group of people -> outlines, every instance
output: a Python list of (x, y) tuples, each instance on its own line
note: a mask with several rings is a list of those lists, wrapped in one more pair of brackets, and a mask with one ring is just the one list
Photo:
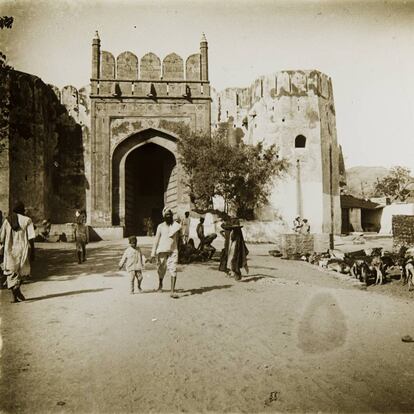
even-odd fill
[(299, 216), (298, 216), (294, 219), (293, 224), (293, 230), (295, 233), (302, 234), (309, 234), (310, 232), (310, 226), (307, 219), (303, 218), (303, 219)]
[[(25, 206), (21, 201), (17, 201), (9, 214), (3, 219), (2, 213), (0, 216), (0, 250), (1, 272), (6, 279), (5, 284), (12, 294), (12, 303), (25, 301), (25, 297), (21, 291), (21, 286), (24, 279), (29, 277), (31, 273), (31, 264), (35, 258), (35, 248), (34, 243), (36, 238), (35, 227), (30, 217), (26, 216)], [(88, 241), (88, 230), (86, 224), (86, 214), (83, 210), (78, 210), (75, 215), (75, 221), (74, 234), (78, 263), (83, 263), (86, 259), (86, 245)], [(50, 233), (51, 225), (50, 220), (43, 220), (39, 233), (42, 241), (47, 241)]]
[[(157, 264), (158, 282), (158, 290), (162, 291), (165, 274), (169, 273), (171, 280), (171, 297), (176, 298), (177, 265), (179, 256), (179, 252), (194, 251), (208, 259), (212, 258), (216, 250), (211, 244), (218, 235), (212, 234), (205, 236), (204, 231), (204, 218), (202, 217), (197, 227), (197, 234), (200, 241), (199, 245), (196, 249), (193, 240), (189, 238), (190, 222), (189, 212), (186, 212), (182, 223), (174, 219), (171, 209), (163, 209), (163, 221), (157, 228), (149, 262)], [(0, 231), (0, 256), (2, 256), (2, 270), (6, 280), (7, 287), (12, 293), (12, 302), (20, 302), (25, 300), (21, 287), (22, 281), (31, 274), (31, 263), (35, 257), (34, 243), (35, 239), (35, 227), (30, 217), (26, 215), (23, 202), (17, 202), (10, 213), (2, 221)], [(241, 280), (241, 269), (248, 271), (247, 260), (248, 250), (243, 238), (242, 227), (236, 218), (222, 223), (220, 233), (224, 239), (224, 247), (221, 252), (219, 269), (237, 280)], [(130, 276), (130, 283), (131, 293), (134, 293), (136, 279), (138, 291), (141, 291), (142, 273), (145, 266), (145, 258), (137, 244), (137, 237), (132, 235), (129, 239), (129, 246), (125, 251), (119, 263), (119, 269), (125, 268)], [(86, 245), (88, 241), (88, 231), (86, 223), (86, 213), (77, 210), (75, 220), (74, 234), (78, 264), (86, 261)]]
[(190, 221), (189, 212), (186, 212), (184, 218), (181, 223), (182, 225), (181, 237), (179, 239), (179, 263), (186, 264), (197, 261), (206, 261), (211, 259), (216, 251), (216, 250), (212, 244), (217, 237), (216, 233), (205, 235), (204, 222), (205, 221), (204, 217), (200, 217), (199, 222), (196, 227), (196, 231), (199, 242), (198, 248), (195, 245), (194, 239), (189, 238), (190, 228)]
[[(156, 262), (157, 266), (158, 280), (158, 291), (162, 291), (164, 278), (167, 272), (171, 275), (171, 290), (170, 297), (177, 298), (175, 290), (177, 274), (178, 250), (179, 240), (182, 228), (181, 224), (174, 220), (172, 211), (169, 209), (164, 209), (163, 214), (164, 221), (157, 227), (155, 238), (152, 248), (150, 262), (152, 263)], [(128, 238), (129, 246), (125, 251), (119, 263), (119, 269), (125, 268), (130, 277), (130, 292), (134, 295), (135, 285), (135, 280), (137, 280), (138, 291), (142, 290), (141, 285), (143, 277), (142, 273), (145, 265), (145, 258), (140, 248), (137, 244), (137, 239), (135, 235)]]
[[(204, 218), (200, 218), (197, 228), (197, 234), (200, 240), (199, 247), (195, 249), (194, 241), (188, 237), (190, 224), (189, 212), (185, 212), (185, 217), (182, 223), (175, 221), (171, 210), (164, 208), (163, 215), (164, 221), (157, 228), (152, 248), (150, 262), (156, 262), (158, 277), (158, 291), (162, 291), (164, 278), (168, 270), (171, 280), (171, 288), (170, 297), (176, 298), (177, 265), (180, 253), (186, 249), (207, 252), (210, 259), (216, 250), (211, 244), (217, 235), (204, 236)], [(249, 252), (246, 246), (241, 229), (242, 227), (236, 218), (223, 223), (221, 234), (224, 238), (224, 247), (221, 253), (219, 270), (225, 272), (229, 277), (233, 277), (237, 280), (241, 280), (241, 269), (245, 269), (248, 274), (247, 256)], [(141, 285), (143, 277), (142, 273), (145, 266), (145, 258), (137, 242), (136, 236), (130, 236), (129, 245), (123, 254), (119, 264), (119, 269), (125, 268), (130, 276), (130, 292), (134, 295), (136, 279), (138, 291), (142, 290)], [(179, 251), (180, 243), (182, 247)]]

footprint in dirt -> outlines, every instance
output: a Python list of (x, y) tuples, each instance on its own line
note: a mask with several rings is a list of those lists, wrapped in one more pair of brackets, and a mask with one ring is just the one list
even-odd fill
[(328, 293), (319, 293), (314, 296), (306, 308), (299, 325), (298, 334), (298, 347), (307, 353), (321, 353), (330, 351), (344, 344), (347, 332), (346, 319), (334, 297)]

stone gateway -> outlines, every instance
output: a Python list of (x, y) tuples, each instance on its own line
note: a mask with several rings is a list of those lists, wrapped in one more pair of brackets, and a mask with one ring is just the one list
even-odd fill
[(252, 144), (262, 141), (266, 145), (276, 144), (290, 166), (286, 174), (275, 182), (268, 205), (255, 212), (256, 219), (267, 224), (262, 226), (265, 231), (285, 233), (291, 231), (293, 217), (300, 216), (308, 219), (312, 233), (339, 233), (341, 228), (339, 197), (340, 168), (342, 156), (336, 135), (336, 125), (332, 81), (327, 75), (314, 70), (283, 71), (260, 77), (247, 88), (229, 88), (219, 92), (210, 88), (208, 69), (208, 43), (203, 33), (199, 52), (184, 59), (174, 52), (161, 59), (151, 52), (138, 56), (130, 51), (125, 51), (115, 58), (110, 52), (102, 50), (100, 38), (97, 32), (92, 41), (92, 63), (90, 85), (79, 90), (69, 84), (61, 90), (32, 75), (11, 70), (6, 90), (10, 104), (9, 122), (0, 156), (0, 210), (5, 211), (18, 199), (23, 200), (36, 224), (47, 218), (56, 226), (72, 222), (75, 209), (85, 209), (92, 233), (103, 239), (120, 238), (129, 235), (143, 235), (161, 223), (163, 208), (167, 207), (182, 218), (191, 205), (177, 153), (177, 143), (183, 127), (206, 134), (223, 124), (227, 127), (229, 142)]
[(109, 231), (117, 233), (117, 227), (122, 238), (123, 229), (128, 234), (144, 234), (145, 222), (150, 219), (156, 226), (162, 219), (161, 210), (168, 206), (175, 214), (183, 215), (191, 206), (183, 184), (181, 167), (177, 161), (177, 136), (175, 132), (179, 124), (185, 123), (194, 131), (208, 132), (210, 128), (210, 87), (208, 77), (207, 41), (204, 36), (200, 44), (200, 53), (189, 56), (185, 61), (175, 53), (168, 54), (162, 61), (153, 53), (147, 53), (140, 59), (131, 52), (123, 52), (115, 59), (110, 52), (100, 51), (100, 40), (97, 34), (92, 44), (92, 71), (90, 100), (91, 110), (91, 185), (87, 200), (91, 226), (99, 233)]

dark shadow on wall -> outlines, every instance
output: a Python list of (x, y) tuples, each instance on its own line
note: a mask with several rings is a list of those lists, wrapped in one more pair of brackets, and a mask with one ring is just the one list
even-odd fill
[(89, 226), (88, 231), (89, 229), (89, 239), (91, 242), (96, 241), (100, 241), (102, 240), (101, 236), (97, 233), (96, 232), (93, 228), (94, 227)]
[[(34, 222), (38, 223), (47, 218), (54, 223), (63, 223), (73, 221), (74, 209), (85, 207), (87, 182), (85, 177), (84, 142), (84, 135), (90, 132), (79, 124), (60, 101), (60, 90), (50, 85), (46, 85), (39, 77), (12, 70), (10, 78), (10, 150), (10, 205), (18, 200), (22, 200)], [(74, 96), (73, 111), (79, 110), (78, 102), (79, 96), (77, 90)]]
[(65, 107), (62, 104), (63, 110), (56, 125), (57, 141), (53, 158), (52, 177), (52, 197), (53, 213), (52, 222), (57, 223), (64, 223), (73, 221), (73, 217), (75, 209), (86, 209), (86, 191), (88, 184), (85, 175), (85, 167), (82, 128), (66, 111)]

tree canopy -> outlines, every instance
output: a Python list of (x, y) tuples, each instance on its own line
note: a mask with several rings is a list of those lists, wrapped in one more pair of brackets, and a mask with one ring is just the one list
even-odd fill
[(382, 195), (388, 197), (393, 201), (405, 201), (411, 192), (408, 188), (410, 184), (414, 183), (414, 177), (411, 176), (411, 172), (408, 168), (400, 166), (396, 166), (391, 168), (389, 173), (385, 177), (380, 180), (377, 180), (375, 187), (375, 191), (378, 195)]
[(225, 128), (220, 128), (211, 135), (191, 132), (189, 128), (180, 133), (181, 138), (178, 144), (178, 149), (182, 166), (187, 176), (187, 185), (190, 191), (191, 199), (197, 209), (202, 210), (212, 208), (214, 197), (221, 197), (224, 201), (224, 213), (231, 211), (243, 218), (252, 218), (253, 210), (267, 202), (271, 190), (273, 179), (283, 172), (287, 166), (287, 161), (279, 159), (277, 146), (266, 147), (261, 143), (254, 145), (247, 145), (243, 143), (233, 146), (228, 141)]

